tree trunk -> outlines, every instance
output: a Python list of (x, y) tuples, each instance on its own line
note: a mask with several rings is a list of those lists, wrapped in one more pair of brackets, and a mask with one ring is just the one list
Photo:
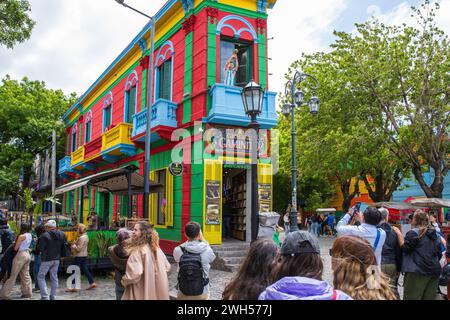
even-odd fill
[(368, 180), (367, 175), (363, 174), (363, 180), (367, 190), (368, 190), (370, 198), (375, 202), (386, 202), (390, 201), (394, 192), (396, 191), (402, 180), (400, 175), (401, 171), (396, 169), (392, 176), (384, 174), (381, 172), (377, 173), (374, 179), (375, 180), (374, 189)]
[(442, 198), (442, 196), (444, 185), (443, 183), (444, 179), (443, 171), (439, 170), (435, 170), (435, 177), (433, 182), (431, 186), (428, 186), (425, 181), (421, 168), (421, 167), (414, 166), (412, 169), (414, 176), (427, 197), (430, 198)]
[(351, 202), (359, 192), (359, 180), (358, 178), (355, 184), (355, 189), (353, 193), (350, 193), (351, 178), (350, 180), (344, 179), (345, 180), (340, 180), (341, 191), (343, 196), (343, 201), (342, 206), (344, 213), (348, 212), (350, 208)]

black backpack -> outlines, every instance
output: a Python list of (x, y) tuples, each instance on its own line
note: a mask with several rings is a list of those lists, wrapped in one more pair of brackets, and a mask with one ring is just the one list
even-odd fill
[(181, 292), (183, 294), (187, 296), (198, 296), (203, 294), (204, 288), (209, 282), (209, 279), (204, 279), (203, 274), (203, 270), (201, 258), (201, 255), (196, 253), (192, 253), (188, 251), (184, 248), (180, 247), (183, 253), (180, 259), (179, 265), (178, 282), (178, 288)]
[(14, 234), (11, 230), (7, 229), (0, 229), (0, 239), (2, 247), (1, 252), (3, 254), (4, 254), (9, 246), (15, 242), (15, 238)]

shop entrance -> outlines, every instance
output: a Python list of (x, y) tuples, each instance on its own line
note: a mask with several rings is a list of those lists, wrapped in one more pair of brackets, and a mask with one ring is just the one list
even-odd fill
[(223, 200), (222, 213), (223, 223), (222, 227), (224, 240), (233, 239), (243, 241), (247, 241), (247, 229), (250, 227), (247, 222), (249, 216), (248, 211), (249, 206), (247, 193), (248, 189), (248, 185), (247, 181), (248, 177), (248, 169), (235, 168), (224, 166), (223, 173)]

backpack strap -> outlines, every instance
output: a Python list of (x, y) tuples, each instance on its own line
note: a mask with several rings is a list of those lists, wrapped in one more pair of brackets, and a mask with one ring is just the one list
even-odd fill
[(337, 300), (337, 291), (335, 290), (333, 290), (333, 293), (332, 300), (335, 301)]
[(380, 240), (381, 234), (380, 230), (381, 229), (377, 228), (377, 235), (374, 245), (373, 249), (375, 252), (377, 248)]

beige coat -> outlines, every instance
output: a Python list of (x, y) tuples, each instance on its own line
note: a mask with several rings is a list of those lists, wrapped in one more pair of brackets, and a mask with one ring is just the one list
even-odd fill
[(88, 247), (89, 239), (87, 234), (83, 234), (82, 236), (78, 238), (72, 246), (72, 250), (73, 249), (75, 253), (75, 257), (87, 257), (88, 255)]
[(125, 276), (122, 279), (122, 283), (125, 288), (125, 291), (122, 300), (169, 300), (169, 292), (168, 273), (170, 270), (170, 264), (161, 249), (158, 249), (156, 262), (152, 252), (148, 245), (144, 245), (132, 251), (128, 259)]

